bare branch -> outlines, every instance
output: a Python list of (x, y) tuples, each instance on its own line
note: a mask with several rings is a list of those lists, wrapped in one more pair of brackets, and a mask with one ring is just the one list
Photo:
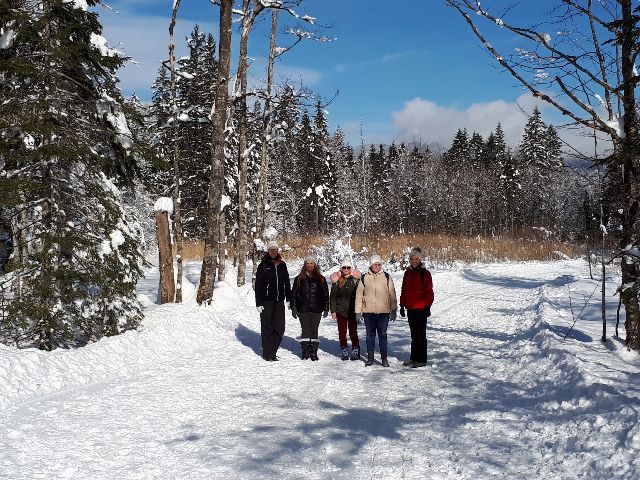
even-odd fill
[(616, 131), (601, 121), (597, 123), (581, 118), (574, 113), (563, 106), (558, 101), (543, 93), (536, 88), (511, 66), (484, 37), (468, 14), (453, 0), (447, 0), (447, 3), (461, 14), (471, 28), (474, 33), (484, 46), (501, 65), (526, 88), (532, 93), (534, 97), (539, 98), (552, 105), (562, 113), (576, 121), (576, 122), (589, 128), (594, 128), (617, 138), (618, 136)]

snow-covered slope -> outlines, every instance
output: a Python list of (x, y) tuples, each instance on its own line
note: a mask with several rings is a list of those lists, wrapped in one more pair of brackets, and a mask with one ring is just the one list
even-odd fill
[[(428, 330), (430, 365), (420, 370), (400, 366), (410, 347), (407, 320), (399, 318), (389, 329), (391, 368), (340, 361), (336, 325), (327, 318), (321, 322), (320, 362), (302, 362), (298, 357), (299, 324), (289, 316), (279, 362), (264, 362), (260, 356), (260, 327), (250, 288), (236, 289), (231, 278), (217, 289), (213, 308), (197, 308), (186, 290), (187, 305), (149, 306), (143, 328), (75, 351), (41, 352), (0, 347), (0, 478), (418, 478), (434, 479), (537, 478), (639, 478), (640, 429), (638, 425), (640, 365), (637, 354), (627, 352), (619, 340), (599, 341), (599, 305), (592, 299), (566, 340), (561, 339), (571, 322), (570, 302), (576, 315), (597, 284), (588, 279), (584, 262), (499, 264), (433, 271), (436, 297)], [(141, 294), (150, 304), (155, 280), (151, 277)], [(611, 296), (610, 319), (615, 315), (616, 298)], [(195, 268), (186, 274), (195, 283)], [(364, 348), (364, 327), (359, 328)], [(402, 277), (394, 275), (397, 288)]]

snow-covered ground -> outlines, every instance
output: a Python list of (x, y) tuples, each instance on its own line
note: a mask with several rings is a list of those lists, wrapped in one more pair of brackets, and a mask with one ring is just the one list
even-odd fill
[[(157, 278), (152, 276), (141, 285), (140, 295), (149, 306), (143, 328), (73, 351), (38, 352), (0, 346), (0, 477), (14, 479), (55, 478), (177, 478), (181, 479), (264, 478), (576, 479), (640, 478), (640, 361), (637, 354), (627, 352), (621, 340), (600, 341), (598, 292), (593, 296), (566, 341), (562, 338), (572, 320), (570, 303), (576, 316), (597, 285), (588, 278), (586, 263), (577, 260), (548, 263), (509, 263), (433, 270), (436, 298), (428, 330), (430, 365), (422, 369), (408, 369), (400, 364), (409, 354), (409, 329), (405, 318), (389, 325), (391, 368), (340, 361), (336, 325), (328, 318), (321, 322), (320, 362), (300, 361), (298, 355), (299, 323), (289, 316), (279, 362), (264, 362), (260, 356), (259, 322), (250, 288), (233, 288), (234, 278), (219, 286), (212, 308), (199, 308), (193, 304), (193, 283), (197, 281), (197, 265), (187, 268), (186, 305), (153, 305)], [(610, 281), (609, 334), (613, 334), (617, 297), (611, 296), (616, 286)], [(393, 274), (398, 288), (402, 274)]]

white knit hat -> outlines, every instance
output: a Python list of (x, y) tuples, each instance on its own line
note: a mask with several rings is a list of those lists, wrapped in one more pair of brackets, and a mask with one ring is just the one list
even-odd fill
[(278, 244), (276, 240), (271, 240), (267, 241), (267, 249), (271, 249), (273, 248), (278, 249)]
[(370, 257), (370, 266), (372, 266), (376, 263), (378, 263), (382, 264), (382, 259), (379, 255), (375, 254)]
[(415, 247), (411, 250), (410, 255), (410, 257), (417, 256), (422, 260), (423, 256), (422, 251), (420, 248), (421, 247)]
[(311, 262), (317, 265), (317, 258), (313, 255), (310, 254), (305, 257), (305, 263), (310, 262)]
[(342, 261), (340, 266), (343, 267), (353, 267), (353, 263), (350, 258), (350, 257), (346, 256)]

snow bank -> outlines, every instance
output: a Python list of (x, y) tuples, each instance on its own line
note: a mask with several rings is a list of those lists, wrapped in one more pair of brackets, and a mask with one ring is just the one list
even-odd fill
[(223, 281), (215, 288), (213, 307), (201, 308), (193, 305), (167, 304), (147, 309), (143, 326), (136, 331), (130, 331), (118, 336), (109, 337), (75, 350), (58, 350), (47, 352), (34, 349), (19, 350), (0, 344), (0, 417), (7, 412), (13, 410), (33, 398), (39, 398), (63, 390), (67, 390), (113, 378), (135, 375), (146, 369), (168, 361), (203, 342), (203, 335), (218, 338), (232, 334), (237, 324), (227, 314), (253, 297)]

